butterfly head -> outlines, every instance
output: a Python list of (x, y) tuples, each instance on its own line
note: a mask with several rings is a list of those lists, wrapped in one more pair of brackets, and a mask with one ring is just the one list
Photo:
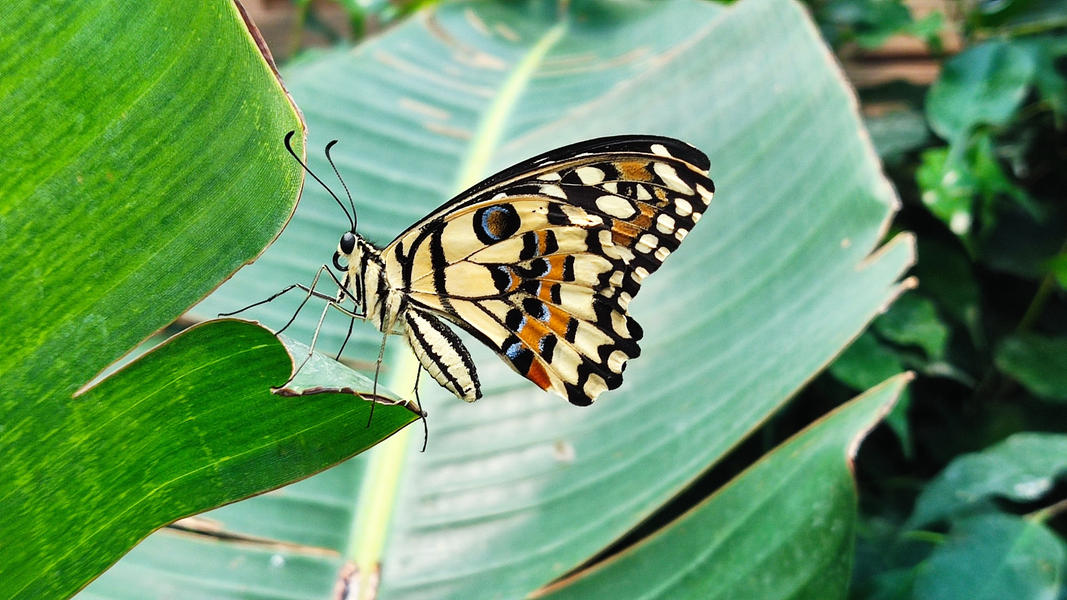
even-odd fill
[[(343, 272), (347, 272), (349, 266), (358, 262), (359, 256), (353, 256), (357, 250), (357, 234), (349, 231), (344, 233), (341, 237), (338, 246), (338, 248), (333, 257), (333, 263), (336, 268)], [(344, 264), (340, 261), (344, 258)]]
[(364, 299), (363, 279), (369, 258), (370, 265), (376, 264), (374, 258), (377, 254), (376, 249), (357, 233), (348, 230), (342, 234), (332, 260), (333, 264), (343, 275), (343, 287), (348, 290), (347, 295), (355, 301), (357, 305), (363, 305)]

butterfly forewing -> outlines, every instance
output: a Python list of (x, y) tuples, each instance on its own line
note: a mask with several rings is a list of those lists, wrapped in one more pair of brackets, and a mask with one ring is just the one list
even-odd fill
[(619, 387), (627, 359), (637, 357), (642, 330), (628, 314), (628, 306), (643, 282), (676, 249), (709, 205), (715, 187), (707, 176), (708, 159), (697, 150), (677, 140), (650, 136), (619, 136), (575, 144), (525, 161), (465, 191), (401, 234), (382, 254), (391, 285), (406, 295), (411, 308), (440, 314), (476, 336), (500, 354), (514, 369), (544, 389), (551, 389), (575, 404), (588, 405), (603, 391)]

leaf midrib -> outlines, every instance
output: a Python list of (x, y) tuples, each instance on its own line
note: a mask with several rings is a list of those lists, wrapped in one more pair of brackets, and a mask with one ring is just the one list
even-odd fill
[[(567, 20), (561, 20), (551, 27), (531, 46), (499, 88), (479, 124), (466, 153), (461, 160), (457, 176), (452, 186), (455, 192), (465, 189), (485, 175), (489, 167), (493, 151), (499, 146), (508, 121), (516, 106), (520, 97), (552, 48), (562, 39), (568, 28)], [(359, 502), (354, 517), (355, 524), (370, 524), (356, 532), (353, 549), (353, 558), (362, 579), (377, 571), (371, 567), (381, 564), (390, 523), (400, 482), (396, 467), (405, 463), (410, 446), (404, 429), (372, 455), (362, 487), (370, 493), (361, 492), (359, 498), (375, 500), (371, 502)], [(398, 367), (394, 369), (386, 384), (391, 390), (406, 390), (414, 388), (419, 367), (409, 347), (400, 343), (398, 352), (395, 346), (391, 358)], [(370, 589), (364, 580), (357, 589)], [(380, 499), (388, 499), (389, 506), (381, 506)]]

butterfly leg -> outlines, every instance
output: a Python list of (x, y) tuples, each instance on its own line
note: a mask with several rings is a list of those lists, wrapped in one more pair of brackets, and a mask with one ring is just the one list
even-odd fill
[(285, 383), (277, 387), (281, 388), (290, 385), (300, 371), (312, 357), (319, 333), (329, 308), (335, 304), (331, 302), (324, 307), (317, 324), (306, 356), (290, 377)]
[[(317, 272), (309, 288), (296, 283), (299, 288), (305, 290), (307, 294), (292, 316), (286, 324), (275, 333), (281, 333), (293, 323), (302, 309), (312, 297), (316, 297), (324, 299), (328, 302), (327, 307), (333, 305), (343, 312), (348, 312), (339, 305), (348, 293), (340, 282), (327, 265), (322, 265)], [(319, 292), (315, 289), (323, 272), (327, 273), (339, 287), (339, 291), (337, 297), (333, 297)], [(315, 336), (317, 337), (320, 328), (325, 315), (322, 316), (316, 329)]]
[(419, 410), (420, 416), (424, 426), (424, 441), (421, 452), (425, 452), (428, 444), (428, 426), (426, 416), (426, 412), (422, 409), (421, 400), (419, 396), (419, 384), (421, 373), (423, 369), (420, 363), (417, 368), (413, 392), (414, 397)]
[(294, 289), (300, 289), (309, 295), (301, 305), (302, 308), (305, 302), (313, 296), (330, 301), (334, 299), (333, 298), (314, 289), (323, 269), (327, 269), (327, 272), (332, 275), (324, 264), (315, 277), (310, 287), (298, 283), (290, 285), (267, 298), (231, 312), (218, 313), (218, 317), (232, 316), (248, 310), (257, 306), (269, 303)]
[(417, 370), (413, 390), (413, 394), (415, 398), (416, 403), (419, 407), (420, 411), (422, 410), (421, 405), (421, 401), (419, 397), (419, 383), (421, 372), (423, 369), (421, 364), (417, 365)]
[(343, 352), (344, 348), (347, 344), (353, 332), (354, 324), (356, 319), (354, 315), (349, 324), (348, 330), (342, 344), (337, 353), (334, 359), (339, 361)]
[[(374, 377), (373, 381), (372, 398), (377, 398), (377, 388), (381, 365), (383, 361), (388, 337), (388, 333), (383, 333), (382, 339), (376, 364)], [(369, 428), (373, 418), (374, 406), (376, 402), (372, 400), (370, 413), (368, 418), (367, 427)]]

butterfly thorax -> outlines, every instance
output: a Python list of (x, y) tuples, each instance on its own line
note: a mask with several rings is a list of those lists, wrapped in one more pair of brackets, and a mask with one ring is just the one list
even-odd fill
[(385, 266), (380, 251), (361, 236), (356, 233), (354, 248), (346, 255), (341, 248), (338, 252), (347, 259), (348, 271), (345, 283), (349, 292), (353, 295), (357, 304), (361, 305), (365, 310), (366, 317), (381, 331), (388, 333), (404, 326), (404, 320), (400, 318), (403, 305), (403, 295), (390, 285), (385, 273)]
[[(421, 365), (437, 382), (464, 400), (473, 401), (481, 396), (477, 374), (471, 357), (459, 338), (430, 311), (407, 303), (407, 291), (399, 289), (391, 283), (386, 261), (381, 251), (356, 233), (344, 235), (337, 254), (347, 261), (346, 287), (358, 304), (364, 308), (366, 317), (382, 332), (404, 334)], [(345, 252), (347, 243), (351, 245), (349, 252)]]

